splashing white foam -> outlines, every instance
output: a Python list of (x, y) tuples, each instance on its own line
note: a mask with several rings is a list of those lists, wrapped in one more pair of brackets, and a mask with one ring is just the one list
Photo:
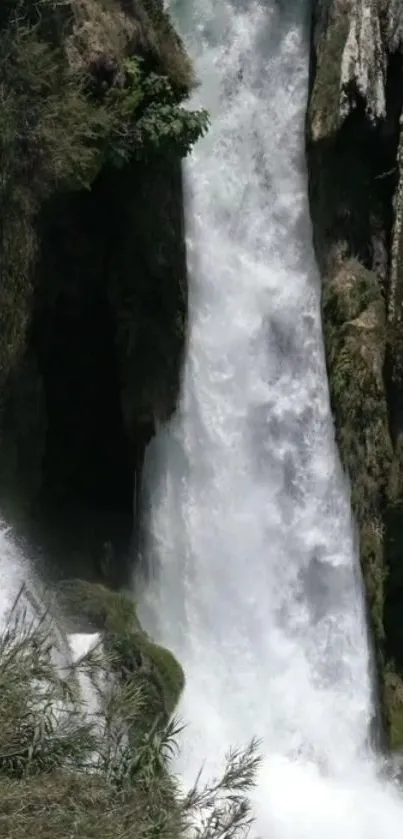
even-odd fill
[(212, 126), (209, 135), (197, 146), (187, 168), (190, 289), (190, 338), (178, 415), (149, 448), (145, 474), (150, 503), (148, 552), (156, 574), (142, 597), (140, 616), (147, 630), (176, 653), (184, 666), (188, 682), (179, 712), (189, 722), (178, 766), (186, 783), (192, 783), (203, 760), (208, 770), (217, 770), (228, 746), (246, 742), (255, 734), (263, 739), (264, 760), (254, 798), (259, 832), (268, 839), (384, 839), (400, 839), (403, 828), (403, 808), (395, 788), (381, 781), (367, 742), (372, 703), (368, 646), (348, 487), (338, 461), (329, 404), (320, 321), (320, 284), (312, 251), (304, 155), (304, 119), (307, 96), (308, 57), (307, 4), (296, 0), (219, 2), (196, 0), (190, 4), (179, 1), (173, 7), (203, 83), (196, 97), (211, 110)]
[[(4, 629), (10, 617), (10, 613), (21, 591), (25, 588), (28, 597), (23, 596), (20, 605), (27, 613), (28, 618), (40, 617), (41, 613), (45, 613), (47, 608), (46, 603), (42, 602), (43, 588), (33, 571), (33, 566), (26, 554), (26, 546), (22, 546), (10, 527), (0, 518), (0, 631)], [(60, 632), (55, 619), (52, 623), (55, 634), (55, 642), (60, 641), (60, 648), (68, 657), (71, 662), (76, 662), (84, 656), (99, 643), (100, 633), (72, 633), (66, 636)], [(80, 677), (84, 693), (89, 705), (93, 705), (93, 699), (89, 681), (85, 676)], [(30, 594), (35, 599), (35, 609), (31, 606)], [(34, 612), (37, 607), (41, 612)], [(68, 650), (64, 641), (68, 644)]]

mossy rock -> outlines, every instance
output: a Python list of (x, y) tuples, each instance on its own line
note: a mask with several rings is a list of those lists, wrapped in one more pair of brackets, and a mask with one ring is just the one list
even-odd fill
[(315, 142), (335, 134), (340, 127), (342, 121), (340, 111), (341, 77), (342, 57), (348, 34), (349, 22), (347, 15), (338, 14), (326, 29), (326, 33), (319, 38), (316, 48), (316, 68), (315, 79), (309, 106), (309, 119), (311, 139)]
[(125, 594), (114, 591), (99, 583), (91, 583), (81, 580), (68, 580), (60, 584), (57, 593), (57, 601), (64, 614), (69, 618), (81, 617), (88, 624), (88, 628), (93, 631), (118, 633), (124, 635), (129, 633), (142, 631), (137, 617), (135, 603)]
[(323, 296), (323, 313), (326, 326), (330, 321), (332, 326), (344, 324), (357, 318), (370, 304), (381, 300), (379, 284), (376, 275), (371, 271), (367, 269), (356, 259), (350, 259), (342, 263), (338, 270), (325, 284)]
[(147, 638), (144, 632), (139, 631), (129, 634), (107, 633), (105, 637), (105, 650), (110, 653), (114, 669), (125, 679), (141, 679), (144, 687), (149, 709), (153, 717), (159, 716), (167, 722), (178, 702), (184, 687), (184, 674), (182, 668), (171, 652), (165, 648), (155, 644)]
[(133, 680), (141, 682), (145, 692), (147, 704), (152, 718), (159, 716), (166, 722), (173, 712), (180, 698), (185, 682), (183, 669), (172, 653), (167, 649), (154, 643), (143, 630), (137, 617), (135, 604), (128, 595), (110, 590), (101, 584), (93, 584), (80, 581), (70, 581), (61, 585), (58, 592), (58, 602), (65, 614), (83, 614), (92, 629), (102, 632), (106, 654), (111, 656), (111, 667), (125, 681)]
[(334, 274), (326, 280), (323, 295), (323, 320), (331, 399), (341, 460), (351, 480), (351, 503), (359, 529), (361, 562), (377, 649), (381, 650), (384, 638), (384, 585), (386, 576), (384, 550), (384, 509), (392, 457), (392, 445), (390, 437), (386, 394), (383, 373), (386, 341), (385, 306), (376, 275), (352, 258), (342, 264)]

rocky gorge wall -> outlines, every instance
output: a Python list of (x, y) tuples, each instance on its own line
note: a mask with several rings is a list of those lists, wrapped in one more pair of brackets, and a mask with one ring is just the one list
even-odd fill
[[(2, 619), (0, 669), (3, 743), (0, 771), (3, 781), (25, 783), (21, 794), (40, 835), (62, 835), (71, 813), (69, 833), (150, 836), (183, 836), (194, 803), (187, 810), (168, 765), (180, 729), (172, 717), (185, 683), (181, 666), (167, 649), (153, 643), (138, 621), (132, 595), (121, 591), (131, 580), (140, 508), (138, 492), (145, 448), (158, 422), (168, 418), (176, 406), (187, 327), (187, 284), (181, 161), (207, 127), (207, 113), (182, 107), (195, 82), (192, 66), (161, 0), (2, 0), (0, 7), (0, 520), (2, 551), (18, 558), (17, 539), (28, 540), (28, 557), (41, 573), (25, 584), (11, 607), (7, 580), (1, 602)], [(100, 643), (73, 662), (66, 633), (99, 633)], [(98, 710), (89, 712), (77, 676), (81, 667)], [(5, 828), (9, 835), (26, 836), (27, 812)], [(29, 792), (33, 776), (41, 779), (32, 801)], [(61, 819), (57, 827), (49, 813), (56, 809)], [(78, 784), (71, 807), (70, 784)], [(4, 804), (3, 819), (16, 807)]]
[(403, 665), (403, 625), (400, 618), (403, 601), (403, 474), (402, 469), (403, 415), (402, 342), (403, 264), (402, 259), (403, 167), (403, 6), (396, 0), (314, 0), (312, 13), (311, 72), (306, 134), (310, 201), (315, 249), (323, 283), (322, 303), (324, 337), (331, 398), (340, 457), (350, 478), (352, 507), (358, 527), (361, 560), (376, 654), (381, 704), (386, 724), (390, 724), (392, 743), (397, 746), (403, 741), (402, 685)]
[(119, 586), (128, 574), (127, 559), (136, 526), (139, 482), (145, 445), (153, 433), (155, 420), (168, 418), (175, 405), (186, 333), (187, 299), (181, 160), (207, 126), (207, 115), (181, 107), (194, 83), (193, 68), (160, 0), (23, 0), (7, 0), (0, 9), (0, 50), (1, 84), (0, 111), (0, 500), (2, 509), (26, 528), (50, 574), (105, 580)]
[[(6, 0), (0, 10), (0, 505), (25, 526), (51, 576), (87, 578), (119, 587), (128, 575), (127, 560), (138, 517), (138, 486), (145, 446), (153, 433), (155, 420), (167, 419), (175, 408), (186, 336), (187, 298), (181, 160), (207, 126), (206, 115), (181, 108), (195, 81), (191, 65), (160, 0)], [(349, 477), (377, 661), (381, 705), (395, 745), (403, 743), (403, 561), (400, 554), (403, 534), (403, 135), (403, 12), (399, 0), (313, 0), (310, 89), (306, 129), (310, 200), (315, 249), (323, 283), (323, 324), (331, 398), (340, 455)]]

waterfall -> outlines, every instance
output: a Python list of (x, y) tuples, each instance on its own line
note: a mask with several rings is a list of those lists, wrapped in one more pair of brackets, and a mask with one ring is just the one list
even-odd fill
[(23, 550), (19, 545), (17, 541), (12, 535), (10, 527), (0, 518), (0, 632), (4, 621), (7, 619), (7, 615), (12, 608), (21, 589), (25, 585), (30, 589), (33, 583), (32, 572)]
[[(45, 615), (51, 605), (43, 585), (34, 572), (34, 564), (27, 552), (27, 545), (20, 543), (12, 528), (0, 517), (0, 635), (8, 623), (13, 606), (24, 611), (33, 623)], [(90, 651), (99, 641), (99, 633), (77, 632), (66, 634), (63, 628), (63, 622), (60, 626), (55, 611), (49, 612), (49, 630), (53, 632), (55, 643), (55, 660), (62, 668), (72, 662), (76, 662)], [(80, 684), (89, 712), (95, 709), (96, 705), (89, 679), (79, 673)]]
[(212, 127), (207, 137), (199, 142), (186, 168), (188, 245), (190, 284), (190, 334), (179, 409), (170, 424), (161, 430), (147, 451), (145, 493), (148, 497), (147, 552), (153, 573), (140, 602), (140, 617), (154, 638), (172, 648), (184, 666), (188, 682), (179, 711), (188, 724), (177, 768), (186, 783), (192, 783), (203, 761), (207, 771), (219, 768), (228, 746), (246, 744), (253, 735), (261, 737), (264, 760), (254, 798), (258, 834), (270, 839), (402, 839), (403, 807), (393, 786), (380, 779), (368, 741), (371, 707), (370, 661), (354, 525), (350, 515), (349, 487), (338, 461), (328, 395), (320, 319), (320, 283), (311, 244), (304, 151), (304, 120), (307, 97), (309, 45), (307, 0), (177, 0), (172, 9), (195, 63), (201, 84), (194, 97), (211, 111)]

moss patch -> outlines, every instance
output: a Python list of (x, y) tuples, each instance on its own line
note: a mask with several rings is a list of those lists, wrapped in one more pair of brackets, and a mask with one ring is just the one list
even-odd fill
[(385, 313), (384, 304), (376, 276), (354, 260), (348, 260), (325, 285), (323, 295), (323, 318), (332, 407), (334, 412), (339, 448), (342, 462), (350, 477), (352, 506), (359, 528), (362, 566), (365, 578), (372, 621), (378, 646), (384, 639), (383, 617), (385, 568), (383, 554), (383, 514), (392, 455), (383, 372), (385, 348)]
[[(38, 606), (37, 620), (25, 620), (23, 593), (0, 640), (0, 701), (2, 724), (0, 730), (0, 835), (9, 839), (28, 839), (34, 835), (46, 839), (98, 839), (152, 839), (184, 839), (199, 826), (207, 826), (209, 837), (215, 839), (226, 835), (245, 836), (252, 820), (248, 792), (254, 785), (259, 762), (255, 740), (244, 751), (231, 751), (221, 778), (204, 781), (184, 795), (175, 776), (170, 774), (170, 761), (178, 746), (177, 738), (181, 730), (176, 721), (147, 727), (148, 710), (135, 672), (132, 679), (110, 679), (109, 660), (94, 650), (80, 661), (60, 672), (53, 655), (54, 627)], [(98, 712), (94, 718), (83, 708), (77, 673), (90, 675), (98, 697)], [(32, 608), (35, 599), (28, 597)], [(117, 611), (122, 614), (122, 603)]]
[(123, 678), (131, 678), (134, 673), (142, 683), (146, 692), (151, 724), (152, 720), (158, 716), (167, 721), (175, 708), (183, 690), (185, 681), (182, 667), (170, 651), (152, 642), (139, 623), (134, 602), (126, 594), (113, 592), (100, 584), (90, 584), (79, 581), (71, 581), (60, 588), (59, 599), (64, 611), (84, 615), (93, 628), (103, 632), (105, 650), (111, 655), (114, 669)]

